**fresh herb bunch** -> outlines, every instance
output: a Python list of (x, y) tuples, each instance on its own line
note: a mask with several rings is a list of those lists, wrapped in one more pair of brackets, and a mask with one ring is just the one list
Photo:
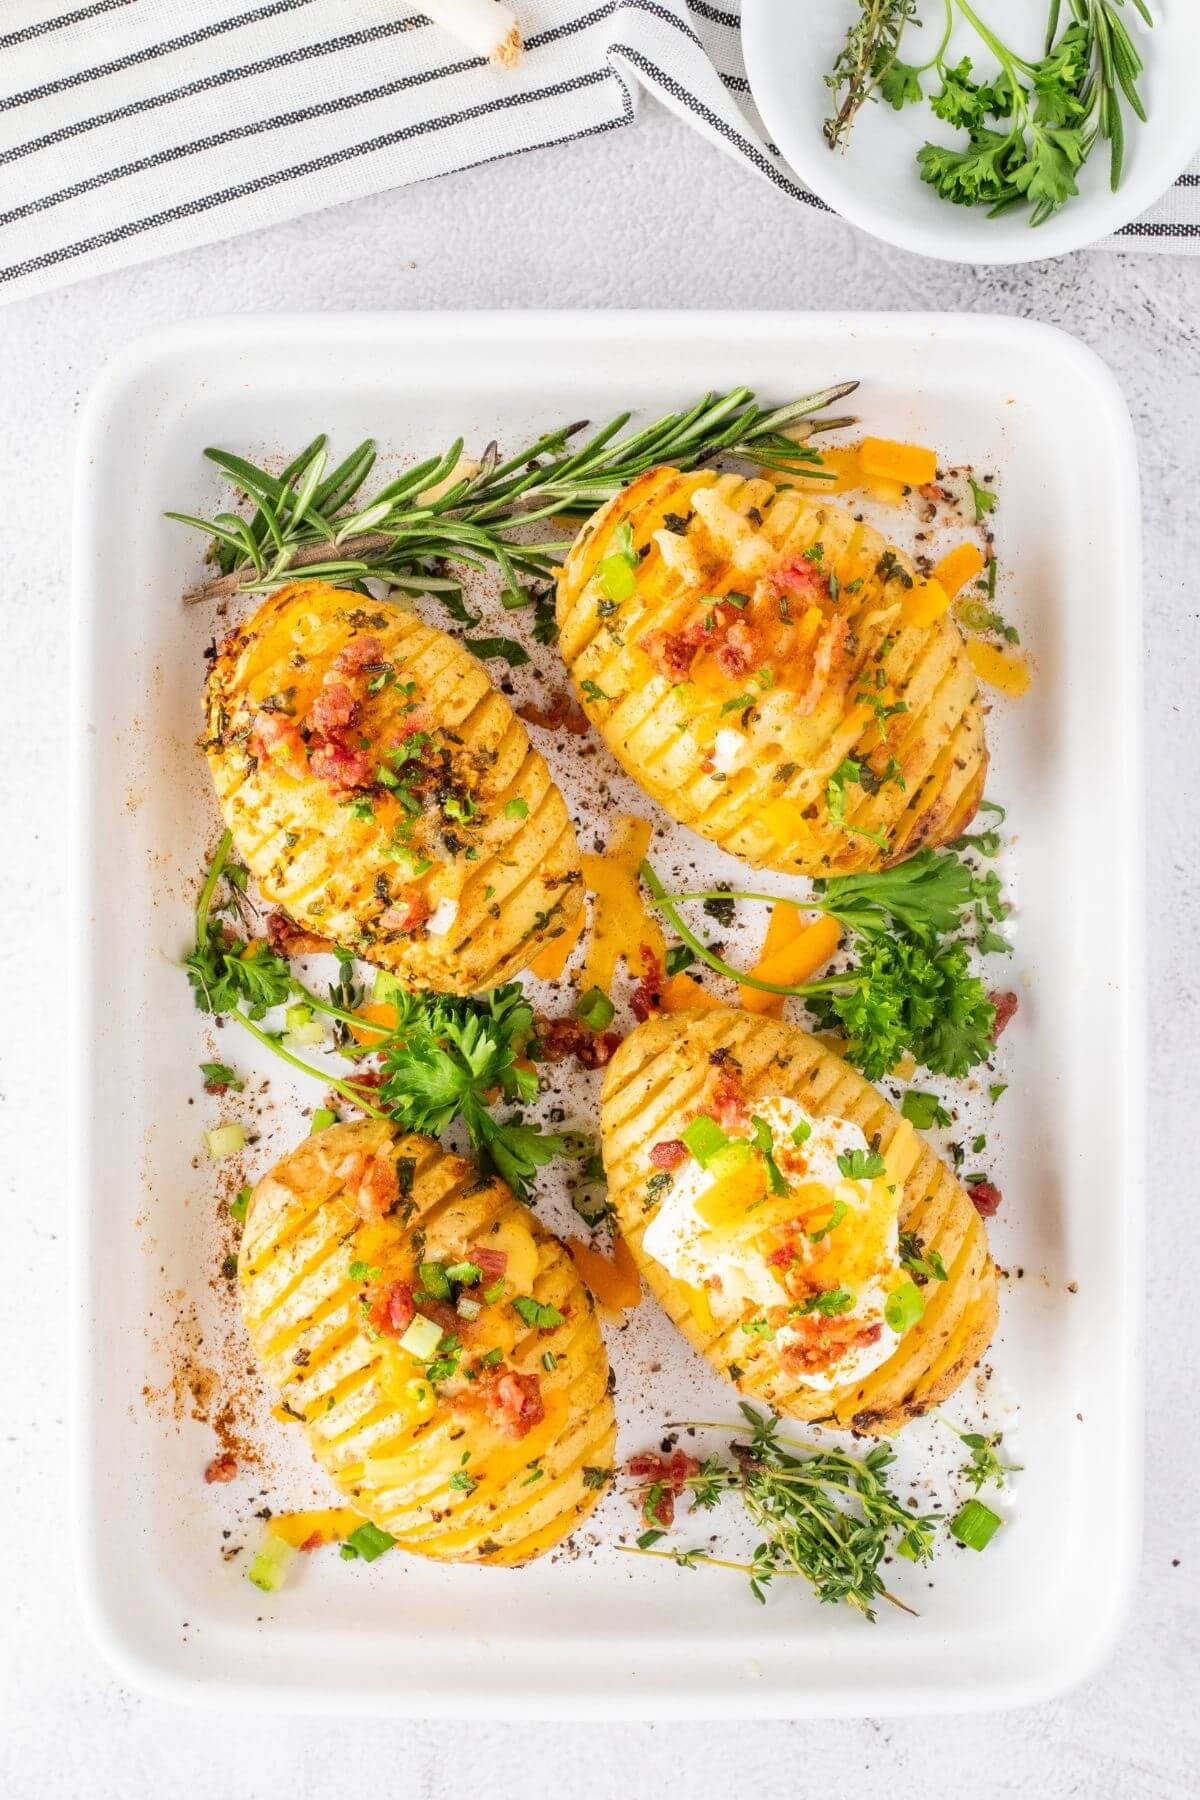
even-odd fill
[(690, 470), (720, 457), (748, 459), (783, 474), (821, 475), (821, 457), (805, 440), (850, 420), (812, 417), (858, 385), (848, 381), (771, 410), (761, 407), (747, 387), (704, 397), (692, 406), (622, 436), (632, 414), (620, 414), (575, 448), (570, 445), (586, 423), (571, 424), (545, 434), (503, 460), (495, 443), (488, 446), (479, 467), (457, 477), (464, 441), (418, 464), (368, 497), (361, 492), (377, 457), (375, 443), (366, 439), (331, 470), (325, 434), (318, 436), (277, 476), (226, 450), (205, 450), (254, 509), (248, 518), (227, 510), (208, 518), (175, 511), (166, 516), (201, 530), (211, 539), (210, 555), (221, 574), (197, 591), (196, 599), (238, 591), (265, 591), (302, 576), (351, 585), (373, 579), (402, 590), (442, 595), (454, 616), (474, 624), (463, 603), (460, 583), (444, 574), (442, 559), (499, 568), (509, 608), (535, 604), (536, 594), (526, 583), (545, 583), (568, 550), (570, 539), (530, 543), (513, 534), (551, 517), (584, 517), (651, 467), (664, 463)]
[(525, 1104), (537, 1094), (538, 1080), (532, 1068), (522, 1060), (534, 1030), (533, 1014), (519, 983), (511, 983), (480, 999), (397, 994), (398, 1027), (383, 1045), (383, 1079), (379, 1097), (389, 1116), (405, 1129), (440, 1137), (456, 1119), (461, 1119), (480, 1158), (495, 1169), (520, 1197), (528, 1194), (538, 1169), (568, 1149), (563, 1137), (543, 1133), (516, 1115), (501, 1121), (490, 1112), (491, 1096), (497, 1092), (509, 1103)]
[[(981, 980), (971, 972), (967, 942), (957, 934), (972, 928), (980, 950), (1010, 948), (993, 926), (1008, 914), (994, 870), (981, 876), (953, 849), (925, 850), (892, 870), (825, 880), (802, 906), (836, 917), (852, 934), (857, 960), (843, 971), (796, 985), (775, 984), (735, 969), (692, 933), (678, 911), (680, 904), (710, 897), (701, 891), (668, 895), (650, 864), (644, 862), (641, 873), (653, 904), (662, 911), (686, 946), (718, 974), (765, 991), (802, 998), (820, 1025), (841, 1031), (847, 1039), (846, 1057), (874, 1081), (889, 1073), (906, 1051), (933, 1072), (959, 1077), (991, 1055), (996, 1011)], [(739, 891), (727, 897), (775, 902), (780, 896)]]
[[(563, 1139), (537, 1130), (517, 1117), (497, 1120), (489, 1110), (493, 1095), (522, 1105), (537, 1095), (537, 1076), (522, 1058), (533, 1034), (533, 1013), (518, 982), (473, 1000), (406, 993), (396, 985), (388, 990), (398, 1015), (395, 1027), (370, 1024), (359, 1016), (355, 1004), (362, 996), (351, 976), (353, 957), (338, 951), (339, 973), (326, 998), (307, 987), (263, 940), (241, 937), (228, 921), (245, 904), (246, 870), (230, 860), (231, 834), (223, 833), (201, 888), (195, 916), (195, 944), (183, 964), (199, 1008), (212, 1015), (231, 1019), (291, 1067), (324, 1083), (369, 1117), (389, 1119), (402, 1129), (440, 1136), (460, 1117), (483, 1164), (495, 1168), (519, 1196), (527, 1196), (537, 1169), (567, 1149)], [(330, 1074), (293, 1054), (281, 1041), (283, 1034), (260, 1025), (268, 1011), (297, 999), (333, 1022), (332, 1042), (348, 1054), (350, 1029), (376, 1034), (359, 1055), (383, 1052), (384, 1078), (380, 1088)]]
[(695, 1508), (710, 1509), (727, 1493), (736, 1494), (761, 1536), (749, 1563), (732, 1563), (700, 1551), (656, 1551), (652, 1546), (662, 1532), (644, 1532), (637, 1550), (672, 1558), (687, 1567), (705, 1563), (744, 1569), (755, 1598), (762, 1602), (771, 1583), (779, 1577), (803, 1578), (823, 1603), (847, 1602), (873, 1621), (878, 1598), (903, 1605), (886, 1587), (879, 1569), (886, 1555), (893, 1552), (919, 1563), (931, 1559), (938, 1515), (917, 1515), (904, 1507), (885, 1477), (895, 1458), (890, 1445), (880, 1443), (861, 1458), (843, 1450), (781, 1439), (777, 1420), (742, 1402), (740, 1409), (750, 1428), (749, 1440), (732, 1442), (728, 1461), (711, 1456), (687, 1484)]
[[(1110, 185), (1115, 192), (1123, 172), (1126, 135), (1125, 107), (1142, 123), (1147, 117), (1137, 86), (1144, 64), (1123, 17), (1125, 0), (1066, 0), (1067, 23), (1060, 34), (1063, 0), (1050, 0), (1042, 55), (1031, 59), (1018, 54), (981, 17), (969, 0), (945, 0), (945, 29), (937, 52), (925, 63), (909, 64), (898, 59), (900, 38), (915, 9), (901, 0), (859, 0), (859, 13), (827, 81), (842, 101), (824, 131), (831, 148), (844, 145), (862, 104), (874, 96), (896, 109), (926, 100), (937, 119), (968, 134), (962, 148), (927, 141), (917, 156), (922, 178), (952, 204), (986, 206), (990, 216), (1027, 204), (1031, 226), (1043, 223), (1078, 193), (1077, 174), (1099, 141), (1109, 145)], [(970, 56), (950, 65), (945, 58), (957, 22), (966, 23), (1000, 66), (991, 79), (975, 80)], [(1144, 0), (1129, 1), (1147, 28), (1154, 23)], [(927, 94), (925, 81), (938, 84)]]

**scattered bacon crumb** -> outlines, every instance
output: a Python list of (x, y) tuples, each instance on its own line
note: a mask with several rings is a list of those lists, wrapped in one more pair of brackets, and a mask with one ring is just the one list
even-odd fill
[(722, 673), (731, 678), (736, 678), (747, 673), (754, 663), (756, 654), (756, 639), (750, 627), (744, 620), (738, 619), (729, 625), (715, 651), (715, 660)]
[(250, 742), (253, 752), (262, 760), (270, 760), (277, 763), (298, 779), (307, 775), (309, 767), (304, 740), (295, 721), (276, 712), (263, 712), (256, 717), (252, 728)]
[(370, 633), (351, 638), (333, 662), (333, 669), (351, 676), (357, 675), (368, 665), (378, 663), (383, 659), (383, 646), (379, 639)]
[(543, 1060), (554, 1063), (574, 1058), (583, 1069), (598, 1069), (608, 1065), (622, 1041), (620, 1034), (611, 1031), (593, 1032), (576, 1020), (539, 1015), (536, 1022), (538, 1043)]
[(321, 689), (312, 702), (307, 718), (307, 723), (311, 729), (333, 743), (340, 742), (346, 731), (357, 723), (360, 711), (359, 701), (346, 684), (338, 681), (329, 681)]
[(815, 603), (821, 599), (830, 599), (830, 590), (828, 577), (818, 569), (812, 561), (805, 557), (800, 557), (764, 578), (766, 584), (777, 594), (782, 591), (803, 601)]
[(300, 1553), (310, 1554), (321, 1547), (325, 1541), (320, 1530), (314, 1530), (299, 1546)]
[(420, 889), (407, 885), (392, 902), (379, 916), (377, 923), (383, 928), (404, 935), (411, 935), (423, 925), (431, 915), (428, 899)]
[(343, 1183), (347, 1196), (363, 1219), (383, 1218), (399, 1200), (399, 1182), (394, 1160), (384, 1149), (371, 1156), (360, 1150), (350, 1153), (338, 1166), (335, 1172)]
[(851, 1350), (878, 1342), (882, 1334), (882, 1324), (878, 1321), (871, 1324), (859, 1324), (840, 1316), (827, 1318), (813, 1313), (797, 1323), (797, 1329), (804, 1332), (803, 1340), (789, 1342), (780, 1353), (780, 1361), (790, 1373), (811, 1372), (825, 1370), (836, 1364)]
[(326, 782), (337, 791), (348, 791), (373, 785), (375, 777), (375, 762), (365, 751), (338, 742), (324, 741), (312, 748), (309, 764), (312, 774)]
[(948, 501), (950, 497), (944, 487), (936, 482), (929, 482), (921, 485), (917, 491), (921, 498), (934, 503)]
[(789, 1242), (781, 1245), (771, 1252), (766, 1259), (769, 1265), (782, 1269), (788, 1268), (796, 1259), (797, 1253), (793, 1244)]
[(666, 1529), (674, 1522), (675, 1502), (686, 1490), (687, 1482), (699, 1471), (699, 1460), (677, 1449), (669, 1457), (652, 1452), (635, 1454), (626, 1464), (626, 1472), (640, 1483), (642, 1515), (650, 1525)]
[(468, 1254), (468, 1259), (480, 1268), (483, 1285), (489, 1285), (504, 1276), (508, 1260), (506, 1251), (476, 1246), (472, 1246)]
[(723, 1128), (742, 1127), (749, 1122), (748, 1109), (738, 1075), (730, 1070), (723, 1070), (718, 1077), (711, 1094), (709, 1103), (712, 1116)]
[(685, 680), (700, 648), (708, 636), (702, 624), (698, 622), (681, 630), (671, 631), (660, 628), (644, 633), (637, 641), (638, 645), (663, 677), (673, 683)]
[(403, 1281), (395, 1281), (374, 1293), (369, 1312), (369, 1322), (374, 1329), (383, 1335), (402, 1337), (412, 1322), (416, 1311), (411, 1285)]
[(649, 1154), (650, 1163), (657, 1169), (666, 1170), (673, 1170), (679, 1167), (687, 1160), (688, 1154), (687, 1146), (680, 1140), (664, 1140), (653, 1145)]
[(1010, 991), (995, 991), (989, 994), (989, 1000), (996, 1010), (996, 1016), (992, 1034), (993, 1041), (997, 1041), (1019, 1009), (1019, 1000), (1017, 995)]
[(236, 1457), (228, 1453), (224, 1453), (211, 1460), (203, 1471), (206, 1484), (226, 1484), (233, 1481), (238, 1473), (238, 1465)]
[(997, 1213), (1002, 1203), (1002, 1192), (996, 1185), (988, 1181), (972, 1184), (967, 1190), (969, 1196), (976, 1210), (982, 1217), (991, 1218)]
[(644, 972), (640, 981), (631, 993), (630, 1002), (635, 1018), (640, 1022), (645, 1022), (661, 1006), (665, 977), (662, 963), (651, 947), (642, 943), (639, 947), (639, 955)]
[(482, 1396), (485, 1407), (492, 1421), (512, 1437), (521, 1438), (545, 1418), (545, 1412), (538, 1375), (509, 1370), (493, 1376), (483, 1384)]
[(270, 949), (276, 954), (287, 959), (332, 951), (333, 946), (330, 941), (299, 927), (280, 909), (275, 909), (267, 915), (265, 922), (265, 935)]
[(570, 735), (581, 736), (587, 733), (589, 725), (586, 715), (579, 709), (565, 692), (556, 691), (551, 694), (548, 706), (542, 707), (532, 702), (525, 702), (516, 709), (519, 717), (526, 722), (547, 729), (567, 731)]

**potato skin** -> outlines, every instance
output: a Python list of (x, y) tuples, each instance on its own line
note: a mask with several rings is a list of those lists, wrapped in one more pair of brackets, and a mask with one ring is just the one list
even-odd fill
[[(596, 1503), (600, 1490), (585, 1479), (586, 1468), (611, 1469), (616, 1434), (607, 1358), (591, 1299), (560, 1242), (548, 1234), (498, 1179), (481, 1182), (475, 1167), (423, 1137), (398, 1135), (385, 1122), (363, 1121), (334, 1126), (305, 1140), (257, 1184), (249, 1206), (239, 1261), (239, 1297), (258, 1363), (291, 1414), (300, 1415), (314, 1456), (350, 1504), (412, 1551), (440, 1560), (516, 1565), (543, 1553), (569, 1534)], [(533, 1236), (537, 1272), (529, 1292), (565, 1314), (565, 1323), (548, 1332), (527, 1328), (509, 1305), (485, 1308), (485, 1315), (504, 1312), (514, 1338), (504, 1366), (537, 1375), (547, 1418), (521, 1439), (500, 1435), (480, 1408), (454, 1407), (444, 1395), (472, 1391), (461, 1378), (441, 1388), (431, 1416), (412, 1418), (388, 1391), (389, 1358), (405, 1354), (368, 1330), (363, 1279), (348, 1272), (356, 1261), (387, 1268), (393, 1255), (421, 1257), (411, 1232), (424, 1229), (430, 1258), (444, 1245), (487, 1244), (515, 1225)], [(381, 1149), (412, 1161), (411, 1210), (401, 1222), (365, 1223), (346, 1195), (339, 1169), (356, 1150), (372, 1156)], [(403, 1469), (372, 1477), (371, 1460), (402, 1458)], [(450, 1483), (466, 1468), (479, 1484), (468, 1494)], [(536, 1459), (544, 1474), (530, 1483), (529, 1463)], [(541, 1363), (547, 1349), (557, 1358), (550, 1372)], [(473, 1353), (464, 1326), (464, 1364)]]
[[(578, 535), (559, 578), (557, 600), (561, 651), (586, 711), (617, 760), (670, 815), (754, 866), (815, 877), (884, 867), (961, 834), (982, 797), (987, 760), (976, 682), (959, 628), (947, 613), (930, 626), (905, 626), (899, 610), (916, 577), (911, 561), (844, 509), (798, 489), (710, 470), (687, 473), (664, 467), (649, 471), (599, 510)], [(722, 675), (709, 650), (686, 675), (665, 671), (648, 645), (698, 629), (719, 598), (732, 591), (743, 604), (739, 617), (759, 647), (745, 674)], [(837, 584), (823, 599), (828, 630), (819, 633), (803, 597), (786, 599), (783, 618), (769, 578), (788, 566)], [(620, 548), (617, 533), (627, 524), (638, 558), (634, 593), (617, 604), (606, 598), (598, 570)], [(845, 785), (844, 825), (829, 816), (829, 780), (847, 759), (864, 768), (866, 786)], [(717, 729), (742, 729), (749, 743), (736, 768), (722, 772), (711, 759)], [(722, 707), (743, 693), (754, 701), (752, 710)], [(772, 685), (758, 685), (764, 664)]]
[[(802, 1387), (781, 1367), (771, 1342), (741, 1333), (740, 1325), (711, 1329), (696, 1316), (687, 1288), (643, 1252), (643, 1235), (658, 1206), (646, 1197), (647, 1182), (656, 1172), (648, 1157), (654, 1143), (676, 1139), (690, 1118), (702, 1111), (714, 1053), (735, 1058), (746, 1098), (780, 1095), (795, 1099), (814, 1116), (834, 1116), (856, 1123), (884, 1152), (904, 1121), (862, 1076), (811, 1035), (787, 1024), (729, 1009), (654, 1017), (631, 1033), (607, 1069), (602, 1095), (601, 1128), (604, 1161), (621, 1228), (648, 1286), (691, 1343), (747, 1396), (794, 1417), (875, 1434), (889, 1434), (949, 1396), (985, 1352), (998, 1319), (997, 1280), (983, 1225), (962, 1185), (925, 1143), (905, 1183), (900, 1203), (900, 1225), (942, 1256), (949, 1279), (924, 1286), (925, 1315), (903, 1338), (892, 1357), (858, 1382), (825, 1393)], [(748, 1302), (740, 1317), (749, 1319), (756, 1309)]]
[[(220, 646), (206, 683), (207, 753), (223, 816), (265, 897), (306, 930), (355, 951), (411, 987), (461, 994), (487, 989), (521, 971), (544, 943), (572, 923), (582, 899), (579, 850), (565, 803), (524, 727), (474, 656), (453, 639), (399, 608), (310, 580), (273, 592)], [(418, 874), (395, 854), (395, 832), (411, 817), (394, 789), (340, 790), (307, 766), (312, 745), (293, 738), (294, 755), (262, 752), (260, 731), (307, 731), (311, 708), (331, 682), (351, 686), (360, 703), (349, 741), (377, 762), (416, 726), (441, 749), (458, 790), (468, 794), (475, 814), (465, 823), (447, 818), (436, 793), (424, 795), (412, 843), (432, 866)], [(442, 898), (457, 903), (457, 916), (444, 936), (402, 929), (395, 902), (414, 894), (427, 919)], [(344, 678), (334, 665), (348, 644), (376, 639), (389, 674), (373, 694), (371, 671)], [(525, 804), (523, 817), (505, 814), (510, 801)]]

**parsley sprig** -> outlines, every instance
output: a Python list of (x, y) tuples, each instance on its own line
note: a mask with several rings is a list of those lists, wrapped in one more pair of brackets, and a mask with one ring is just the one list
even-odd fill
[(502, 1121), (491, 1110), (491, 1096), (497, 1091), (507, 1103), (526, 1104), (539, 1088), (535, 1072), (521, 1060), (534, 1030), (533, 1012), (519, 983), (510, 983), (479, 999), (397, 994), (398, 1026), (383, 1045), (384, 1075), (379, 1097), (389, 1116), (405, 1129), (441, 1137), (456, 1119), (463, 1120), (472, 1144), (484, 1163), (493, 1167), (518, 1195), (527, 1196), (538, 1169), (568, 1149), (564, 1139), (527, 1124), (517, 1112)]
[(882, 1598), (905, 1610), (904, 1603), (888, 1591), (880, 1571), (884, 1557), (893, 1552), (919, 1563), (931, 1558), (938, 1516), (914, 1514), (903, 1505), (885, 1478), (895, 1458), (890, 1445), (880, 1443), (860, 1457), (843, 1450), (780, 1437), (778, 1421), (743, 1402), (739, 1408), (750, 1429), (748, 1438), (734, 1438), (727, 1460), (710, 1456), (687, 1484), (694, 1509), (712, 1509), (725, 1494), (736, 1494), (761, 1537), (748, 1563), (737, 1563), (699, 1551), (655, 1551), (652, 1542), (663, 1534), (650, 1532), (626, 1550), (669, 1557), (691, 1568), (703, 1562), (745, 1571), (755, 1598), (765, 1602), (767, 1588), (778, 1578), (803, 1578), (823, 1604), (846, 1602), (874, 1621), (876, 1600)]
[[(994, 871), (981, 876), (953, 850), (926, 850), (894, 869), (818, 882), (816, 895), (799, 903), (839, 919), (850, 930), (857, 959), (845, 970), (797, 985), (774, 983), (735, 969), (694, 935), (678, 911), (680, 904), (709, 898), (703, 891), (668, 895), (649, 862), (640, 871), (653, 905), (662, 912), (687, 947), (716, 972), (744, 985), (804, 1000), (818, 1023), (847, 1037), (847, 1057), (875, 1081), (890, 1071), (906, 1052), (935, 1073), (961, 1077), (992, 1053), (995, 1010), (981, 979), (971, 971), (968, 943), (955, 933), (972, 928), (982, 949), (1009, 948), (993, 927), (1007, 912)], [(741, 891), (729, 897), (775, 902), (780, 896)]]
[[(223, 917), (245, 891), (245, 871), (230, 859), (231, 833), (224, 832), (200, 890), (195, 919), (195, 945), (183, 963), (198, 1006), (207, 1013), (232, 1020), (291, 1067), (324, 1083), (369, 1117), (390, 1119), (404, 1130), (441, 1136), (460, 1118), (483, 1165), (496, 1170), (521, 1197), (527, 1196), (538, 1169), (568, 1148), (563, 1139), (526, 1123), (518, 1113), (501, 1120), (490, 1111), (495, 1096), (520, 1106), (537, 1094), (538, 1078), (523, 1056), (534, 1032), (534, 1015), (518, 982), (477, 998), (462, 999), (389, 990), (398, 1015), (394, 1027), (367, 1023), (351, 1006), (360, 994), (349, 973), (353, 958), (337, 951), (342, 967), (327, 999), (305, 985), (264, 941), (241, 938)], [(326, 1072), (292, 1053), (262, 1022), (270, 1010), (296, 998), (334, 1021), (337, 1028), (373, 1034), (360, 1054), (383, 1053), (383, 1080), (379, 1089)]]

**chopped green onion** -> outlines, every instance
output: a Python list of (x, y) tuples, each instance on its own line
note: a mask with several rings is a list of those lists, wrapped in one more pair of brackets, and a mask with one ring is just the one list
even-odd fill
[(219, 1160), (238, 1153), (245, 1149), (246, 1135), (244, 1124), (237, 1122), (210, 1129), (204, 1133), (209, 1156), (214, 1160)]
[(241, 1224), (245, 1221), (252, 1190), (251, 1185), (245, 1185), (239, 1191), (235, 1199), (229, 1202), (229, 1212), (231, 1217)]
[(590, 1030), (599, 1031), (607, 1028), (614, 1018), (614, 1005), (599, 987), (592, 987), (578, 999), (575, 1010), (577, 1018)]
[(518, 796), (511, 799), (504, 806), (504, 816), (509, 819), (523, 819), (527, 817), (529, 812), (528, 804), (524, 798)]
[(551, 1372), (555, 1370), (557, 1366), (557, 1358), (554, 1352), (548, 1350), (542, 1353), (541, 1361), (544, 1370)]
[(419, 1361), (428, 1361), (435, 1355), (443, 1334), (440, 1326), (418, 1311), (399, 1341), (400, 1347)]
[(477, 1318), (483, 1310), (482, 1302), (472, 1298), (466, 1294), (460, 1294), (456, 1302), (456, 1311), (459, 1316), (469, 1321)]
[(346, 1536), (345, 1547), (349, 1547), (359, 1557), (370, 1564), (394, 1545), (396, 1538), (367, 1521)]
[(285, 1024), (288, 1031), (293, 1031), (313, 1021), (313, 1009), (306, 1004), (298, 1003), (287, 1007), (285, 1011)]
[(309, 1135), (313, 1135), (338, 1123), (337, 1115), (332, 1109), (325, 1107), (319, 1107), (314, 1110)]
[(445, 1272), (447, 1279), (451, 1282), (461, 1286), (472, 1286), (480, 1281), (482, 1273), (480, 1266), (472, 1261), (467, 1260), (446, 1266)]
[(791, 1141), (798, 1146), (802, 1146), (812, 1134), (812, 1125), (807, 1121), (803, 1121), (791, 1131)]
[(448, 1301), (452, 1298), (450, 1281), (446, 1267), (438, 1261), (420, 1262), (418, 1270), (420, 1284), (431, 1297), (440, 1301)]
[(283, 1585), (289, 1568), (296, 1554), (296, 1550), (281, 1537), (268, 1531), (246, 1570), (246, 1579), (265, 1593), (273, 1593)]
[(701, 1115), (682, 1130), (681, 1138), (693, 1157), (702, 1167), (706, 1167), (713, 1157), (730, 1143), (727, 1135), (715, 1121), (706, 1115)]
[(964, 1546), (980, 1552), (985, 1549), (1002, 1523), (1001, 1517), (980, 1501), (974, 1498), (966, 1502), (950, 1523), (951, 1534)]
[(540, 1302), (531, 1296), (516, 1296), (512, 1302), (514, 1309), (527, 1325), (542, 1330), (554, 1329), (565, 1322), (563, 1314), (554, 1306)]
[(903, 1334), (920, 1320), (924, 1311), (924, 1297), (914, 1282), (906, 1282), (891, 1292), (885, 1305), (885, 1319), (889, 1327), (899, 1334)]

